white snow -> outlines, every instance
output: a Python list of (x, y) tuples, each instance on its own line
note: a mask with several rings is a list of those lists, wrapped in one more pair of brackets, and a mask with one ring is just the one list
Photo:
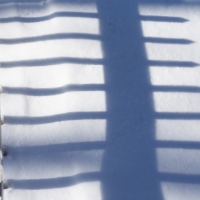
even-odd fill
[[(187, 114), (199, 113), (200, 103), (199, 103), (200, 69), (199, 65), (200, 61), (199, 53), (200, 51), (200, 34), (198, 34), (200, 30), (198, 25), (200, 18), (199, 6), (197, 5), (170, 6), (142, 5), (140, 8), (140, 13), (145, 15), (181, 17), (187, 20), (186, 22), (182, 23), (168, 22), (142, 22), (143, 35), (146, 37), (171, 38), (186, 39), (190, 41), (189, 45), (179, 44), (165, 44), (147, 43), (145, 44), (147, 55), (149, 60), (176, 61), (191, 61), (198, 64), (196, 67), (184, 67), (177, 65), (177, 67), (157, 66), (151, 66), (149, 69), (152, 88), (159, 90), (153, 93), (154, 105), (156, 113), (166, 113), (179, 114), (186, 117), (186, 119), (156, 119), (156, 141), (161, 142), (174, 142), (174, 144), (184, 142), (200, 142), (200, 137), (199, 116), (195, 119), (188, 117), (187, 119)], [(171, 177), (176, 177), (176, 175), (195, 175), (199, 176), (200, 173), (199, 168), (200, 164), (199, 159), (200, 150), (194, 148), (191, 143), (190, 147), (182, 148), (175, 147), (164, 148), (160, 147), (156, 149), (157, 155), (157, 168), (160, 173), (166, 174), (171, 174)], [(169, 180), (161, 181), (161, 186), (164, 198), (164, 199), (169, 200), (173, 199), (180, 200), (199, 199), (200, 191), (199, 189), (200, 185), (194, 182), (190, 182), (190, 178), (185, 177), (186, 184), (183, 180), (175, 182)], [(171, 88), (172, 91), (163, 91), (166, 87)], [(188, 92), (178, 90), (182, 88), (187, 88)], [(194, 88), (199, 92), (192, 92), (190, 88)]]
[[(139, 20), (142, 30), (143, 45), (146, 53), (149, 77), (149, 85), (147, 89), (153, 100), (153, 113), (143, 115), (151, 118), (155, 130), (153, 141), (146, 141), (144, 147), (147, 151), (143, 151), (139, 148), (145, 124), (137, 115), (137, 108), (132, 109), (130, 102), (143, 102), (147, 99), (138, 99), (140, 95), (125, 99), (126, 94), (139, 89), (134, 84), (129, 87), (120, 88), (120, 81), (125, 79), (127, 74), (118, 72), (119, 67), (112, 73), (119, 76), (119, 86), (105, 87), (110, 82), (118, 83), (112, 76), (107, 76), (110, 67), (123, 53), (124, 49), (113, 49), (115, 57), (110, 64), (106, 57), (108, 52), (104, 51), (105, 46), (102, 41), (107, 41), (110, 46), (114, 45), (110, 39), (116, 35), (121, 39), (127, 39), (120, 35), (124, 30), (101, 27), (99, 9), (96, 1), (43, 1), (36, 3), (31, 2), (0, 4), (0, 84), (4, 87), (4, 92), (1, 96), (1, 111), (5, 118), (5, 123), (2, 127), (3, 143), (8, 149), (8, 154), (4, 159), (4, 178), (8, 180), (9, 188), (4, 191), (5, 200), (39, 200), (43, 199), (56, 200), (122, 200), (121, 196), (116, 194), (127, 194), (124, 200), (133, 199), (134, 192), (136, 200), (147, 200), (148, 198), (139, 199), (141, 194), (137, 196), (138, 188), (135, 184), (144, 185), (139, 179), (143, 174), (134, 173), (136, 181), (132, 184), (132, 174), (121, 178), (122, 168), (128, 173), (130, 168), (143, 169), (148, 166), (138, 166), (127, 161), (135, 157), (142, 163), (149, 158), (144, 152), (148, 152), (149, 144), (155, 145), (153, 151), (155, 155), (156, 180), (164, 200), (198, 200), (200, 195), (200, 183), (199, 179), (200, 171), (200, 125), (199, 121), (200, 103), (200, 28), (199, 24), (200, 16), (198, 1), (187, 1), (182, 4), (138, 4), (140, 16), (154, 17), (158, 20)], [(107, 166), (108, 170), (113, 170), (115, 176), (120, 177), (121, 184), (113, 179), (109, 182), (103, 175), (106, 159), (110, 160), (111, 166)], [(116, 138), (110, 137), (107, 132), (112, 128), (115, 118), (117, 122)], [(132, 129), (141, 131), (140, 135), (134, 138), (133, 146), (125, 143), (134, 137)], [(107, 26), (120, 23), (110, 14)], [(108, 98), (120, 90), (119, 99), (109, 102)], [(126, 161), (127, 166), (119, 165), (120, 159)], [(103, 38), (104, 28), (111, 31)], [(131, 113), (128, 123), (126, 113), (128, 109)], [(109, 115), (113, 108), (120, 112)], [(164, 21), (171, 17), (173, 22)], [(140, 113), (146, 113), (144, 106)], [(152, 170), (151, 166), (143, 172)], [(124, 67), (123, 59), (120, 67)], [(186, 19), (181, 22), (175, 22), (182, 19)], [(115, 186), (109, 188), (109, 183)], [(112, 145), (108, 143), (112, 138)], [(120, 12), (125, 12), (122, 7)], [(165, 19), (159, 21), (159, 17)], [(121, 137), (122, 133), (127, 135)]]
[(156, 138), (157, 140), (172, 141), (194, 141), (192, 142), (199, 141), (200, 139), (200, 127), (199, 120), (156, 120)]
[[(4, 160), (4, 175), (5, 179), (11, 179), (9, 189), (5, 191), (5, 199), (52, 199), (59, 198), (60, 200), (68, 198), (73, 199), (101, 199), (100, 184), (98, 180), (86, 182), (79, 182), (78, 178), (79, 174), (98, 172), (101, 170), (101, 161), (104, 151), (103, 149), (91, 150), (82, 150), (66, 151), (66, 144), (84, 145), (84, 143), (105, 142), (106, 121), (103, 119), (91, 119), (64, 121), (56, 118), (56, 116), (77, 112), (106, 112), (105, 91), (66, 91), (72, 85), (76, 85), (80, 87), (84, 84), (104, 84), (104, 75), (103, 66), (99, 64), (76, 64), (76, 60), (74, 64), (67, 63), (53, 64), (50, 66), (40, 66), (28, 67), (19, 65), (15, 68), (1, 68), (0, 79), (5, 91), (7, 87), (15, 89), (22, 88), (36, 90), (36, 95), (7, 94), (6, 92), (2, 96), (2, 112), (4, 116), (46, 117), (51, 116), (54, 122), (46, 124), (32, 125), (12, 125), (6, 124), (2, 128), (4, 145), (8, 147), (9, 154)], [(34, 42), (13, 44), (11, 45), (1, 44), (0, 55), (1, 62), (47, 59), (49, 58), (94, 59), (102, 59), (102, 54), (101, 43), (99, 40), (81, 39), (73, 39), (73, 34), (81, 34), (99, 36), (99, 28), (98, 19), (94, 18), (72, 17), (55, 17), (50, 20), (34, 23), (22, 23), (18, 22), (8, 23), (2, 23), (0, 37), (4, 39), (11, 39), (36, 37), (55, 34), (69, 34), (68, 38)], [(41, 6), (39, 11), (36, 4), (12, 4), (9, 6), (3, 6), (5, 10), (1, 14), (1, 18), (12, 17), (41, 17), (57, 12), (83, 12), (96, 13), (95, 5), (91, 6), (74, 7), (69, 5), (51, 6), (47, 9)], [(72, 177), (78, 175), (74, 179), (78, 184), (74, 186), (68, 187), (55, 188), (51, 186), (50, 190), (40, 188), (41, 182), (38, 190), (30, 187), (25, 182), (25, 189), (18, 187), (17, 181), (35, 180), (46, 179), (52, 181), (55, 177), (62, 184), (66, 182), (68, 177)], [(37, 95), (42, 89), (48, 93), (45, 95)], [(48, 95), (54, 87), (56, 90), (53, 95)], [(40, 150), (35, 154), (36, 149)], [(55, 145), (51, 148), (49, 145)]]

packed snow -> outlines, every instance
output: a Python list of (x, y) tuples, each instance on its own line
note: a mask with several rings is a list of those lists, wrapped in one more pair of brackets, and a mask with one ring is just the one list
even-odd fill
[(35, 0), (15, 0), (4, 1), (0, 0), (0, 84), (4, 88), (1, 97), (1, 113), (4, 117), (5, 123), (2, 127), (2, 141), (9, 155), (3, 157), (4, 179), (8, 181), (8, 189), (4, 189), (4, 200), (39, 200), (43, 199), (54, 200), (123, 200), (199, 200), (200, 192), (200, 96), (200, 25), (200, 6), (199, 1), (126, 0), (122, 1), (100, 0), (49, 0), (45, 1)]

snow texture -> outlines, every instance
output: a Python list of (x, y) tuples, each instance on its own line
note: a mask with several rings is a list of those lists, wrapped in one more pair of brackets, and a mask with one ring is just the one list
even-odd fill
[(199, 200), (200, 192), (200, 68), (200, 25), (200, 1), (158, 0), (118, 0), (114, 1), (108, 0), (0, 0), (0, 83), (3, 87), (3, 93), (1, 97), (1, 105), (5, 123), (2, 127), (3, 143), (6, 147), (8, 154), (3, 160), (4, 170), (4, 178), (8, 180), (8, 188), (4, 192), (4, 200), (39, 200), (43, 199), (54, 200), (132, 200)]

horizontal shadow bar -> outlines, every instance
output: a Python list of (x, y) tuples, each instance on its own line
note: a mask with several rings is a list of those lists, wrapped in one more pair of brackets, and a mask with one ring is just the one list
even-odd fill
[(4, 116), (5, 124), (21, 124), (25, 125), (42, 124), (58, 122), (64, 121), (77, 120), (84, 120), (102, 119), (106, 119), (106, 112), (70, 112), (72, 113), (68, 113), (53, 115), (49, 116), (33, 117), (28, 117), (10, 116)]
[(188, 21), (190, 21), (184, 18), (178, 17), (162, 16), (154, 16), (148, 15), (150, 16), (146, 15), (141, 15), (139, 16), (140, 20), (144, 21), (148, 21), (161, 22), (171, 22), (175, 23), (175, 22), (179, 23), (183, 23)]
[[(28, 179), (22, 180), (14, 180), (12, 179), (8, 180), (8, 183), (10, 188), (19, 189), (25, 189), (34, 190), (45, 189), (58, 188), (67, 187), (86, 182), (100, 181), (104, 179), (105, 180), (109, 178), (109, 175), (99, 172), (91, 172), (89, 173), (84, 173), (78, 174), (74, 176), (62, 177), (53, 178), (45, 179), (34, 179), (26, 180)], [(200, 183), (200, 175), (189, 175), (185, 174), (165, 173), (158, 173), (160, 181), (172, 182), (181, 183)]]
[[(1, 68), (21, 67), (38, 66), (46, 66), (60, 64), (66, 63), (83, 64), (90, 64), (99, 65), (103, 64), (104, 59), (97, 59), (81, 58), (63, 57), (60, 57), (56, 58), (49, 58), (43, 59), (27, 60), (15, 61), (1, 62)], [(179, 66), (184, 67), (194, 67), (200, 65), (198, 64), (193, 62), (185, 61), (159, 61), (149, 60), (148, 62), (147, 60), (147, 65), (152, 66), (158, 66), (177, 67)]]
[(107, 143), (103, 141), (93, 141), (91, 142), (75, 142), (71, 143), (55, 144), (46, 145), (38, 146), (25, 146), (11, 147), (7, 147), (7, 151), (13, 155), (18, 155), (18, 156), (22, 155), (22, 156), (26, 155), (30, 156), (39, 155), (45, 155), (61, 153), (71, 151), (85, 151), (92, 150), (105, 149), (107, 145)]
[(7, 23), (16, 22), (31, 23), (40, 22), (50, 20), (59, 17), (72, 17), (89, 18), (98, 18), (98, 14), (94, 13), (75, 12), (57, 12), (50, 14), (50, 15), (38, 17), (30, 18), (32, 17), (16, 17), (4, 18), (0, 18), (0, 23)]
[(193, 184), (197, 183), (200, 184), (200, 175), (183, 174), (169, 173), (159, 173), (160, 180), (163, 181), (169, 182), (184, 183), (192, 183), (190, 184), (194, 183)]
[[(47, 0), (0, 0), (0, 4), (5, 4), (16, 3), (20, 3), (24, 4), (23, 3), (27, 4), (28, 3), (39, 3), (47, 1), (48, 2)], [(94, 3), (94, 0), (86, 0), (82, 1), (76, 0), (53, 0), (50, 2), (63, 3), (73, 3), (77, 4), (77, 3), (81, 4), (85, 4)]]
[(171, 38), (164, 38), (148, 37), (144, 37), (144, 42), (150, 43), (154, 43), (167, 44), (180, 44), (178, 45), (182, 44), (183, 45), (195, 43), (191, 40), (187, 39)]
[(80, 39), (95, 40), (99, 40), (102, 38), (98, 35), (93, 34), (69, 33), (56, 33), (58, 34), (53, 34), (37, 36), (33, 37), (19, 38), (5, 39), (1, 39), (0, 37), (0, 43), (9, 45), (23, 43), (37, 42), (42, 41), (54, 40), (69, 39)]
[(89, 173), (81, 173), (73, 176), (63, 177), (51, 178), (47, 179), (43, 179), (17, 180), (11, 180), (13, 179), (8, 180), (9, 187), (12, 188), (17, 189), (21, 189), (38, 190), (43, 189), (60, 188), (67, 187), (82, 183), (87, 182), (100, 181), (101, 177), (102, 176), (100, 172), (91, 172)]
[(163, 148), (177, 148), (192, 149), (200, 149), (200, 142), (186, 141), (156, 141), (156, 147)]
[(194, 62), (188, 61), (170, 61), (162, 60), (164, 61), (158, 60), (150, 60), (146, 62), (148, 63), (147, 64), (150, 66), (160, 66), (175, 67), (194, 67), (199, 66), (199, 64)]
[(21, 87), (17, 88), (9, 87), (3, 87), (3, 93), (12, 94), (16, 94), (34, 96), (45, 96), (62, 94), (68, 92), (85, 91), (105, 91), (105, 85), (103, 84), (87, 84), (77, 85), (73, 84), (75, 85), (66, 85), (61, 87), (55, 88), (31, 88)]
[(180, 113), (164, 112), (156, 112), (155, 114), (155, 118), (158, 119), (166, 119), (181, 120), (196, 120), (194, 119), (200, 120), (200, 113)]
[(190, 86), (152, 86), (152, 91), (155, 92), (179, 92), (194, 93), (199, 93), (200, 91), (200, 87)]
[[(0, 4), (4, 4), (17, 3), (27, 3), (27, 1), (28, 0), (0, 0)], [(29, 0), (28, 2), (31, 3), (37, 3), (44, 2), (44, 0)]]
[(13, 61), (5, 62), (1, 62), (1, 68), (5, 68), (20, 67), (27, 67), (42, 66), (46, 66), (60, 64), (68, 63), (81, 64), (89, 64), (98, 65), (103, 64), (103, 59), (97, 59), (81, 58), (63, 57), (59, 57), (57, 58), (49, 58), (43, 59), (29, 60)]

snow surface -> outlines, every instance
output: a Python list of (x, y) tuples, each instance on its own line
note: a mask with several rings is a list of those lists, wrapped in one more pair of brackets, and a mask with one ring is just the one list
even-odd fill
[(46, 1), (33, 0), (0, 1), (0, 83), (3, 87), (1, 98), (2, 113), (6, 124), (2, 126), (3, 142), (9, 154), (3, 159), (4, 169), (4, 178), (8, 180), (9, 188), (4, 191), (4, 200), (30, 200), (53, 199), (89, 200), (198, 200), (200, 195), (200, 92), (200, 33), (200, 6), (199, 1), (165, 1), (125, 0), (121, 1), (59, 0)]

